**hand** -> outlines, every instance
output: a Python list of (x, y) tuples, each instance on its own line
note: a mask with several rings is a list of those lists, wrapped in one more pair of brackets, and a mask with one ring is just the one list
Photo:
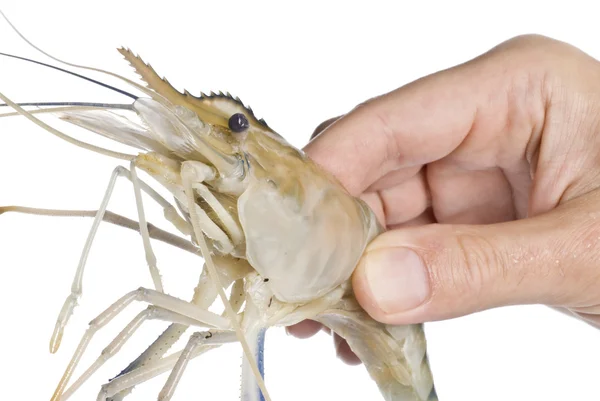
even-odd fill
[[(491, 308), (519, 304), (543, 304), (557, 308), (600, 327), (600, 127), (600, 62), (566, 44), (539, 36), (522, 36), (504, 43), (472, 61), (432, 75), (362, 104), (343, 117), (320, 126), (325, 129), (305, 149), (307, 155), (336, 176), (351, 194), (363, 198), (390, 230), (372, 241), (352, 276), (357, 300), (374, 319), (389, 324), (409, 324), (451, 318)], [(320, 329), (316, 322), (304, 322), (288, 329), (292, 334), (306, 337)], [(338, 352), (344, 360), (357, 361), (346, 345), (341, 344)]]

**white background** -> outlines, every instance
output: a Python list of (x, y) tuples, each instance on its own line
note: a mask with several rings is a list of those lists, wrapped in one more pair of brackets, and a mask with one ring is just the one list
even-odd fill
[[(66, 2), (58, 1), (19, 2), (12, 0), (0, 6), (29, 39), (57, 57), (135, 77), (115, 49), (121, 45), (132, 48), (178, 88), (193, 92), (224, 90), (239, 96), (298, 148), (306, 143), (314, 127), (327, 118), (344, 113), (358, 103), (433, 72), (463, 62), (516, 35), (537, 32), (571, 43), (600, 58), (600, 27), (594, 2), (417, 2), (391, 2), (357, 6), (349, 2), (258, 3), (254, 5), (214, 1), (169, 1), (157, 7), (141, 1)], [(151, 286), (138, 234), (103, 224), (88, 261), (83, 297), (57, 355), (49, 355), (48, 342), (58, 312), (68, 291), (91, 220), (0, 215), (0, 305), (2, 312), (0, 336), (2, 398), (10, 400), (48, 400), (88, 321), (124, 293), (140, 286)], [(599, 400), (600, 332), (541, 306), (505, 308), (426, 326), (432, 365), (441, 401), (546, 400)], [(97, 209), (115, 161), (66, 144), (19, 117), (0, 120), (0, 205), (16, 204), (41, 207)], [(313, 400), (380, 400), (379, 392), (362, 367), (347, 367), (334, 357), (331, 338), (322, 333), (307, 341), (286, 336), (282, 329), (273, 329), (267, 336), (266, 361), (267, 383), (274, 401)], [(17, 101), (128, 101), (78, 79), (24, 63), (0, 58), (0, 91)], [(193, 361), (173, 399), (238, 400), (240, 349), (235, 344)], [(202, 261), (156, 242), (154, 246), (170, 293), (189, 299)], [(165, 327), (152, 322), (73, 399), (94, 400), (100, 385), (120, 370)], [(126, 322), (145, 306), (134, 305), (95, 338), (81, 367), (87, 366)], [(0, 51), (50, 61), (28, 47), (0, 20)], [(131, 186), (124, 181), (118, 184), (109, 210), (135, 217)], [(167, 376), (163, 375), (136, 390), (130, 400), (154, 400)], [(145, 202), (150, 221), (169, 229), (155, 204)], [(114, 80), (101, 77), (103, 81), (125, 87)]]

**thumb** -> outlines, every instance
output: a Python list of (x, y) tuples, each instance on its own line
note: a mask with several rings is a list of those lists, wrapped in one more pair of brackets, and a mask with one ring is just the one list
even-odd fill
[(353, 276), (353, 287), (358, 301), (375, 320), (390, 324), (405, 324), (452, 318), (494, 307), (519, 304), (544, 304), (552, 306), (562, 306), (589, 313), (600, 313), (600, 271), (598, 264), (600, 260), (600, 196), (596, 193), (570, 201), (543, 215), (511, 222), (491, 225), (443, 225), (437, 224), (399, 229), (383, 233), (369, 245)]

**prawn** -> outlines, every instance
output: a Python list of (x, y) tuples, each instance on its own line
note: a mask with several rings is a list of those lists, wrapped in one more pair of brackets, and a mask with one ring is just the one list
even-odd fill
[[(115, 167), (99, 210), (84, 212), (95, 218), (78, 265), (71, 290), (59, 314), (50, 343), (51, 353), (59, 349), (64, 331), (82, 293), (85, 262), (99, 224), (104, 221), (140, 231), (154, 288), (140, 288), (124, 295), (90, 322), (52, 397), (53, 401), (69, 399), (103, 364), (115, 355), (144, 322), (155, 319), (170, 322), (170, 326), (136, 359), (115, 378), (102, 386), (97, 400), (124, 399), (133, 387), (164, 372), (171, 371), (158, 399), (170, 400), (189, 361), (226, 343), (239, 342), (244, 350), (241, 393), (243, 401), (270, 400), (265, 382), (262, 355), (266, 329), (276, 326), (289, 326), (307, 319), (318, 321), (345, 339), (365, 366), (386, 401), (437, 401), (422, 325), (392, 326), (376, 322), (362, 309), (353, 295), (350, 277), (367, 244), (384, 230), (366, 203), (348, 194), (341, 184), (267, 125), (237, 98), (223, 92), (194, 96), (186, 91), (180, 93), (130, 49), (118, 49), (147, 86), (107, 71), (65, 62), (47, 54), (23, 37), (9, 21), (10, 25), (32, 46), (56, 62), (113, 76), (144, 94), (137, 96), (64, 69), (23, 58), (92, 81), (132, 98), (132, 104), (53, 103), (17, 104), (0, 92), (0, 99), (22, 116), (55, 135), (77, 146), (128, 162), (130, 167)], [(204, 257), (204, 267), (190, 301), (166, 294), (149, 238), (161, 240)], [(71, 384), (73, 374), (94, 335), (135, 301), (149, 304), (114, 339), (91, 366)], [(79, 141), (36, 118), (37, 113), (51, 113), (66, 122), (138, 150), (138, 154), (125, 154)], [(139, 221), (133, 221), (106, 211), (115, 182), (121, 176), (132, 182)], [(165, 217), (183, 237), (171, 235), (147, 223), (142, 202), (142, 191), (163, 207)], [(17, 212), (54, 215), (85, 215), (76, 211), (41, 210), (17, 206), (0, 208), (0, 212)], [(189, 326), (205, 329), (191, 334), (183, 350), (164, 356)], [(173, 196), (170, 202), (138, 177), (137, 170), (145, 172)], [(208, 310), (219, 298), (225, 308), (221, 315)], [(39, 107), (28, 112), (27, 106)]]

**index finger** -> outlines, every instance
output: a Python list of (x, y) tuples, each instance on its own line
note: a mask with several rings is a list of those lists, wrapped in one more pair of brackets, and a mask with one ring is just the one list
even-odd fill
[(551, 41), (545, 38), (527, 36), (506, 42), (482, 56), (456, 67), (433, 74), (360, 105), (336, 121), (304, 148), (307, 155), (337, 178), (353, 196), (359, 195), (378, 179), (395, 170), (427, 164), (449, 155), (471, 135), (482, 129), (488, 132), (501, 133), (509, 126), (511, 106), (507, 100), (507, 96), (523, 73), (543, 75), (538, 56), (545, 51), (539, 43), (547, 45)]

